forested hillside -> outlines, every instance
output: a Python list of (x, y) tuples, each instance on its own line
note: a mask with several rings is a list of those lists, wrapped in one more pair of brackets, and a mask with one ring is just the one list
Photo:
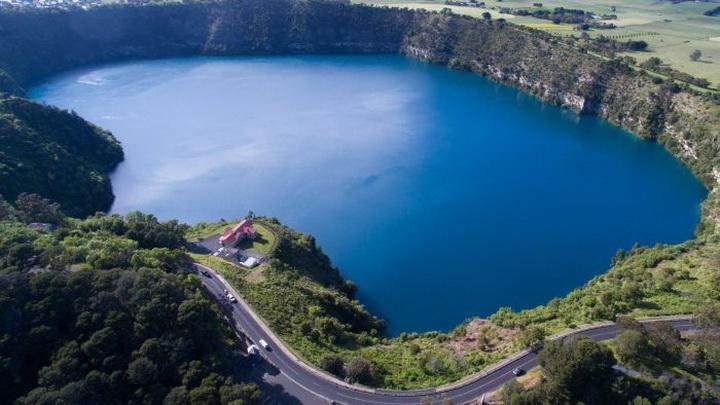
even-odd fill
[[(204, 295), (198, 279), (185, 271), (185, 254), (175, 249), (184, 239), (185, 228), (175, 222), (161, 223), (151, 216), (134, 212), (126, 217), (99, 215), (82, 221), (62, 216), (51, 202), (24, 195), (35, 204), (19, 204), (20, 210), (0, 202), (0, 393), (0, 403), (42, 404), (57, 403), (90, 404), (163, 403), (239, 404), (256, 402), (259, 397), (258, 386), (245, 382), (250, 363), (241, 356), (237, 341), (216, 307)], [(52, 233), (29, 229), (24, 222), (52, 212), (59, 225)]]
[(36, 193), (60, 203), (68, 214), (82, 216), (109, 209), (114, 198), (107, 174), (123, 159), (123, 151), (117, 140), (109, 133), (87, 122), (75, 114), (38, 104), (22, 98), (11, 97), (0, 99), (0, 194), (12, 201), (22, 192)]

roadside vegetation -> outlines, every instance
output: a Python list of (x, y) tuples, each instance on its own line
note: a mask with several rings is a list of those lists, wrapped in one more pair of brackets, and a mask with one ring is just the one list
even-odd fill
[[(12, 205), (0, 199), (0, 352), (0, 403), (38, 404), (57, 403), (129, 403), (202, 404), (258, 403), (261, 388), (248, 380), (249, 361), (242, 355), (237, 339), (223, 319), (218, 307), (207, 298), (197, 276), (187, 273), (187, 257), (183, 252), (185, 227), (174, 221), (161, 223), (151, 215), (132, 213), (126, 216), (98, 215), (81, 220), (63, 216), (58, 205), (35, 195), (23, 195), (23, 200), (34, 202)], [(26, 223), (44, 221), (53, 225), (44, 231), (29, 228)]]
[(698, 309), (694, 323), (699, 327), (699, 332), (682, 336), (675, 330), (665, 324), (643, 325), (628, 317), (618, 318), (619, 336), (609, 344), (619, 362), (649, 382), (669, 382), (682, 381), (682, 384), (693, 388), (696, 393), (677, 399), (700, 404), (707, 396), (716, 401), (720, 401), (720, 346), (720, 304), (714, 304)]
[(670, 324), (660, 322), (644, 326), (632, 318), (624, 317), (618, 319), (619, 337), (608, 344), (594, 342), (588, 338), (577, 337), (564, 341), (548, 342), (538, 356), (539, 368), (532, 371), (533, 379), (520, 379), (508, 383), (491, 398), (506, 404), (576, 403), (593, 404), (691, 404), (710, 405), (720, 402), (720, 385), (717, 380), (720, 342), (718, 311), (720, 307), (716, 306), (700, 309), (695, 322), (700, 329), (699, 333), (683, 337)]

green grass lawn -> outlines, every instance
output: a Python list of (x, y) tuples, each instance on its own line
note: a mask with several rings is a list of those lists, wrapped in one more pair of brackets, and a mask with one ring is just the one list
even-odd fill
[[(413, 9), (423, 9), (431, 11), (440, 11), (445, 8), (451, 9), (454, 13), (459, 14), (468, 15), (473, 17), (480, 18), (484, 12), (489, 12), (493, 18), (503, 18), (508, 19), (520, 18), (510, 14), (503, 14), (496, 10), (484, 8), (453, 6), (445, 5), (443, 1), (405, 1), (385, 0), (353, 1), (355, 3), (361, 3), (395, 7)], [(533, 19), (537, 21), (543, 21), (541, 20)]]
[(239, 247), (243, 249), (250, 249), (263, 254), (270, 254), (274, 249), (276, 245), (276, 238), (273, 232), (266, 226), (259, 222), (255, 222), (254, 226), (258, 234), (256, 238), (252, 241), (245, 241), (240, 243)]
[[(539, 0), (547, 10), (557, 7), (574, 8), (593, 12), (598, 15), (613, 14), (617, 15), (617, 19), (608, 21), (619, 27), (611, 30), (591, 30), (586, 32), (591, 36), (603, 35), (620, 40), (630, 39), (646, 41), (649, 45), (648, 52), (636, 52), (628, 54), (641, 62), (652, 57), (658, 57), (672, 68), (710, 81), (714, 88), (720, 88), (720, 17), (703, 16), (703, 12), (716, 7), (718, 3), (689, 1), (676, 4), (652, 0)], [(516, 16), (499, 13), (498, 9), (502, 7), (513, 8), (530, 8), (533, 2), (528, 0), (483, 0), (486, 4), (486, 8), (463, 7), (453, 6), (449, 7), (454, 13), (480, 17), (483, 12), (489, 11), (493, 18), (504, 18), (510, 23), (527, 26), (561, 36), (572, 35), (579, 36), (580, 33), (567, 24), (554, 24), (547, 20), (524, 16)], [(433, 11), (438, 11), (445, 7), (444, 0), (351, 0), (356, 3), (363, 3), (381, 6), (405, 7), (413, 9), (422, 8)], [(697, 48), (703, 55), (700, 61), (694, 62), (689, 59), (690, 53)]]
[(195, 242), (217, 234), (222, 234), (226, 227), (232, 226), (233, 223), (222, 220), (215, 223), (199, 223), (195, 225), (186, 233), (186, 237), (189, 242)]

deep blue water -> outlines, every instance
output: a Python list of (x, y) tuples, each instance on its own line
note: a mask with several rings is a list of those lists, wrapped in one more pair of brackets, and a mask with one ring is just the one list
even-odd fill
[(405, 331), (448, 330), (470, 316), (492, 314), (498, 307), (529, 308), (566, 293), (607, 269), (614, 251), (634, 244), (676, 243), (692, 237), (706, 191), (690, 172), (660, 146), (645, 142), (596, 118), (577, 116), (480, 77), (395, 56), (314, 56), (306, 57), (197, 58), (136, 62), (82, 69), (52, 79), (30, 90), (32, 98), (75, 111), (112, 132), (123, 142), (127, 158), (112, 178), (117, 199), (112, 211), (122, 213), (137, 209), (190, 222), (240, 217), (249, 210), (275, 217), (300, 230), (313, 234), (345, 275), (358, 283), (361, 301), (389, 321), (389, 334)]

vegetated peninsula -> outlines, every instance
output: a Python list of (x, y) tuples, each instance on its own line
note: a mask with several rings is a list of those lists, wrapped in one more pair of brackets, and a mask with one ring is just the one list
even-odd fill
[[(303, 358), (351, 382), (390, 388), (426, 387), (455, 381), (541, 339), (544, 335), (577, 325), (619, 317), (700, 312), (708, 331), (683, 340), (668, 330), (649, 330), (625, 319), (622, 336), (608, 349), (586, 341), (567, 348), (551, 346), (544, 359), (545, 380), (505, 390), (505, 399), (512, 403), (637, 401), (707, 403), (717, 401), (716, 377), (720, 368), (720, 336), (712, 332), (720, 299), (720, 248), (717, 195), (720, 106), (715, 95), (629, 68), (620, 59), (606, 59), (541, 32), (506, 24), (443, 13), (351, 6), (343, 2), (272, 0), (105, 7), (66, 11), (25, 11), (0, 13), (0, 126), (0, 190), (10, 202), (0, 204), (0, 316), (3, 320), (0, 341), (0, 383), (9, 402), (19, 397), (21, 403), (116, 401), (161, 403), (256, 401), (265, 387), (252, 384), (244, 362), (227, 363), (237, 348), (219, 313), (202, 292), (198, 280), (186, 273), (185, 238), (202, 237), (210, 226), (202, 225), (190, 230), (176, 222), (160, 223), (152, 216), (134, 213), (126, 217), (99, 215), (84, 219), (69, 218), (107, 209), (113, 198), (106, 176), (122, 158), (122, 150), (112, 136), (70, 113), (25, 100), (20, 86), (79, 65), (133, 58), (197, 55), (320, 53), (396, 53), (475, 72), (520, 88), (544, 100), (587, 114), (596, 114), (647, 139), (660, 142), (691, 168), (710, 190), (695, 240), (672, 246), (636, 247), (613, 258), (613, 268), (572, 293), (538, 308), (517, 312), (504, 308), (487, 320), (471, 320), (450, 333), (404, 334), (394, 340), (383, 337), (382, 324), (354, 300), (354, 287), (343, 280), (311, 237), (297, 233), (268, 218), (260, 219), (279, 239), (270, 261), (251, 271), (241, 271), (213, 257), (195, 256), (223, 273), (276, 332)], [(614, 357), (641, 371), (642, 379), (616, 375), (609, 369)], [(595, 363), (566, 361), (565, 367), (551, 360), (584, 358)]]
[(114, 169), (123, 158), (123, 151), (118, 141), (109, 133), (87, 122), (76, 114), (32, 102), (21, 97), (14, 96), (4, 97), (0, 93), (0, 194), (13, 201), (23, 192), (38, 193), (61, 204), (69, 215), (84, 216), (109, 209), (114, 199), (108, 173)]

